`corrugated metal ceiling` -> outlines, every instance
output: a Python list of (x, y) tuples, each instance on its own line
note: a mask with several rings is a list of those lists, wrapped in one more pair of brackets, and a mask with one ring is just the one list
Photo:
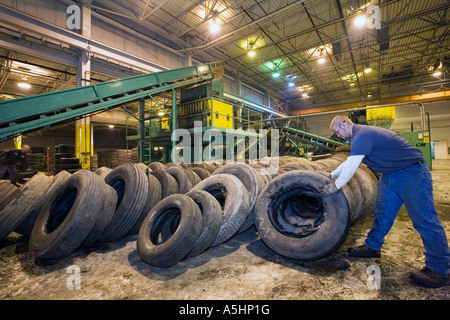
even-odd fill
[[(383, 97), (410, 94), (432, 90), (448, 90), (447, 69), (450, 62), (449, 16), (450, 0), (375, 0), (368, 2), (358, 0), (192, 0), (92, 0), (92, 9), (98, 13), (123, 22), (124, 18), (149, 30), (149, 34), (157, 34), (175, 48), (192, 56), (195, 60), (203, 62), (225, 61), (226, 72), (239, 73), (241, 79), (247, 83), (269, 91), (273, 96), (286, 104), (291, 110), (374, 99)], [(380, 29), (374, 28), (374, 24), (366, 23), (361, 27), (355, 26), (354, 21), (360, 12), (373, 17), (376, 11), (368, 11), (370, 5), (379, 10)], [(441, 61), (444, 75), (439, 78), (433, 77), (430, 66)], [(221, 28), (215, 33), (209, 29), (215, 19)], [(302, 97), (301, 86), (309, 86), (308, 97)], [(325, 59), (323, 64), (318, 63), (321, 45)], [(250, 58), (247, 53), (252, 45), (256, 54)], [(272, 78), (273, 70), (280, 71), (280, 77)], [(290, 81), (295, 83), (294, 87), (287, 86)], [(370, 67), (371, 72), (363, 71)]]

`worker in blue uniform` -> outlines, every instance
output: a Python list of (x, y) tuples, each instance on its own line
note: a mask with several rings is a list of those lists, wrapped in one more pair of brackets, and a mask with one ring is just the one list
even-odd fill
[(349, 157), (335, 170), (331, 173), (330, 178), (335, 179), (325, 186), (320, 192), (323, 196), (336, 192), (346, 184), (354, 174), (361, 162), (373, 170), (382, 174), (381, 178), (378, 183), (377, 193), (374, 204), (374, 218), (371, 229), (366, 238), (364, 245), (347, 250), (350, 256), (361, 258), (373, 258), (380, 257), (385, 238), (392, 226), (400, 208), (404, 204), (414, 227), (420, 233), (425, 249), (425, 267), (418, 272), (411, 273), (410, 278), (415, 283), (425, 287), (441, 287), (449, 284), (449, 276), (450, 254), (446, 233), (440, 221), (434, 205), (431, 175), (421, 151), (416, 148), (401, 136), (387, 129), (371, 126), (354, 124), (347, 116), (337, 116), (330, 122), (330, 129), (340, 137), (346, 139), (351, 139), (351, 149)]
[(1, 180), (8, 170), (10, 180), (13, 185), (17, 186), (17, 170), (16, 165), (19, 164), (23, 167), (27, 167), (27, 158), (26, 154), (31, 152), (31, 148), (27, 145), (23, 145), (21, 149), (14, 149), (4, 152), (0, 154), (0, 178)]

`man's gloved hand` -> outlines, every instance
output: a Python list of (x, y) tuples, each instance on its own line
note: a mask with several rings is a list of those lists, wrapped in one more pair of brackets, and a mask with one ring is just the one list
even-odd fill
[(331, 181), (321, 189), (320, 188), (319, 193), (321, 196), (325, 196), (334, 193), (338, 191), (338, 189), (337, 189), (334, 181)]

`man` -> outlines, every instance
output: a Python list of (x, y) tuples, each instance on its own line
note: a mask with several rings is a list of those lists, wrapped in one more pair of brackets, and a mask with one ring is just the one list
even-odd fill
[(373, 258), (380, 257), (384, 239), (392, 226), (400, 207), (404, 204), (415, 228), (421, 236), (425, 249), (425, 266), (421, 271), (410, 274), (410, 279), (421, 286), (437, 288), (449, 284), (449, 275), (450, 253), (447, 237), (434, 206), (431, 175), (420, 151), (399, 135), (387, 129), (371, 126), (354, 124), (347, 116), (335, 116), (330, 125), (330, 129), (342, 138), (347, 139), (351, 138), (351, 151), (349, 157), (330, 175), (331, 179), (338, 179), (326, 185), (320, 192), (324, 196), (336, 192), (350, 180), (361, 162), (373, 170), (382, 174), (378, 187), (376, 198), (374, 204), (374, 218), (372, 226), (363, 246), (348, 249), (349, 256), (361, 258)]
[(23, 145), (21, 149), (14, 149), (9, 151), (3, 152), (0, 156), (0, 180), (8, 170), (9, 174), (10, 180), (13, 185), (17, 186), (17, 174), (16, 163), (20, 163), (22, 167), (27, 167), (27, 161), (26, 154), (31, 152), (31, 148), (27, 145)]

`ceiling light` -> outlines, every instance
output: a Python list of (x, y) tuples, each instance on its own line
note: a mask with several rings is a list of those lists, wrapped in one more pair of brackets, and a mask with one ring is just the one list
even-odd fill
[(438, 77), (442, 75), (442, 72), (441, 71), (437, 71), (433, 73), (433, 75), (434, 77)]
[(358, 27), (362, 27), (366, 23), (366, 19), (365, 15), (359, 15), (359, 17), (358, 15), (354, 21), (354, 24)]
[(365, 73), (369, 73), (373, 70), (369, 67), (365, 69), (364, 70)]
[(159, 110), (157, 114), (159, 116), (164, 116), (165, 114), (166, 113), (162, 110)]
[(256, 51), (251, 50), (248, 52), (248, 56), (253, 57), (254, 57), (256, 53), (254, 52)]
[(294, 87), (295, 85), (296, 84), (292, 81), (291, 80), (288, 84), (289, 87)]
[(214, 33), (217, 33), (215, 32), (219, 31), (220, 27), (216, 20), (217, 19), (213, 19), (211, 24), (210, 27), (210, 31)]
[(107, 126), (109, 127), (108, 128), (112, 129), (115, 127), (113, 126), (115, 125), (111, 124)]
[(318, 61), (319, 64), (321, 64), (325, 63), (326, 59), (323, 57), (321, 57)]
[(30, 89), (31, 87), (32, 86), (28, 83), (24, 82), (19, 82), (17, 85), (21, 88), (26, 89)]
[(303, 93), (302, 96), (303, 97), (305, 98), (309, 96), (308, 95), (307, 93)]
[(274, 71), (276, 72), (273, 72), (272, 76), (275, 78), (277, 78), (281, 75), (280, 74), (278, 71)]

